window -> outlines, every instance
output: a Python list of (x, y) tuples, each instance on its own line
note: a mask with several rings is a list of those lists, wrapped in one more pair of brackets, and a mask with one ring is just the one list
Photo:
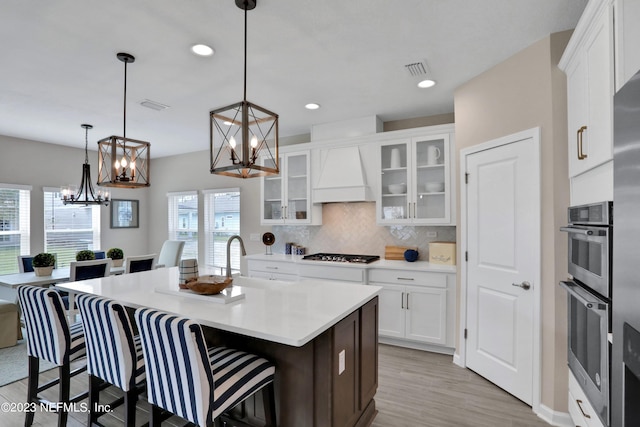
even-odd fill
[(44, 188), (44, 208), (45, 252), (56, 253), (58, 267), (68, 266), (75, 258), (77, 251), (86, 249), (97, 250), (101, 248), (100, 231), (100, 221), (101, 205), (77, 205), (73, 204), (63, 205), (59, 188)]
[[(226, 244), (229, 237), (240, 233), (240, 193), (239, 188), (232, 188), (229, 189), (205, 190), (205, 220), (204, 224), (205, 230), (205, 265), (215, 267), (226, 268)], [(232, 271), (240, 271), (240, 258), (241, 256), (239, 242), (234, 241), (231, 246), (231, 265)]]
[(176, 192), (168, 193), (168, 222), (169, 240), (178, 240), (185, 241), (185, 244), (182, 255), (182, 259), (186, 259), (193, 258), (198, 259), (198, 195), (196, 191), (190, 191), (188, 192)]
[(7, 274), (19, 272), (17, 258), (20, 255), (30, 255), (30, 195), (31, 187), (8, 184), (0, 184), (0, 274)]

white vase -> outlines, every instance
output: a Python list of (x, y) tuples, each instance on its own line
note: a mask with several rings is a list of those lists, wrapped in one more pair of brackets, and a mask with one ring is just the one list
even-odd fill
[(391, 150), (390, 163), (390, 168), (400, 168), (401, 166), (400, 149), (398, 148), (394, 148)]
[(112, 263), (113, 267), (122, 267), (124, 259), (112, 259)]
[(47, 267), (34, 267), (34, 271), (36, 276), (41, 277), (52, 276), (53, 266), (49, 266)]

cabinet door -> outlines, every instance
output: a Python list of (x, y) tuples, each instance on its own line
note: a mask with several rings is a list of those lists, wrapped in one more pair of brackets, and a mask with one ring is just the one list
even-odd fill
[(405, 294), (403, 286), (397, 286), (374, 283), (378, 286), (383, 286), (379, 296), (379, 334), (385, 336), (391, 337), (404, 338), (405, 324), (405, 311), (404, 306), (405, 302)]
[(447, 343), (446, 335), (447, 307), (446, 289), (428, 288), (417, 286), (406, 286), (406, 301), (405, 305), (406, 317), (406, 338), (419, 341), (443, 345)]
[[(266, 176), (261, 179), (261, 193), (262, 197), (261, 212), (261, 224), (279, 224), (283, 222), (283, 217), (285, 205), (284, 193), (284, 185), (282, 177), (284, 165), (282, 156), (279, 160), (280, 170), (280, 175)], [(275, 167), (274, 163), (270, 161), (269, 167)], [(267, 165), (268, 160), (263, 160), (263, 165)]]
[(309, 152), (303, 152), (301, 153), (293, 153), (286, 155), (285, 160), (286, 182), (285, 189), (286, 199), (284, 216), (287, 223), (294, 223), (305, 224), (310, 223), (310, 203)]
[(412, 178), (412, 203), (411, 218), (415, 224), (441, 224), (450, 222), (450, 173), (449, 168), (450, 162), (449, 135), (439, 135), (426, 138), (414, 138), (412, 142), (413, 163), (411, 168)]
[(612, 11), (607, 7), (595, 21), (585, 37), (584, 43), (579, 49), (574, 60), (567, 68), (568, 135), (569, 177), (578, 175), (612, 159), (612, 134), (613, 56)]
[(380, 154), (379, 158), (380, 166), (380, 175), (378, 203), (376, 205), (378, 223), (387, 224), (410, 223), (409, 219), (410, 199), (408, 194), (410, 187), (409, 181), (410, 177), (409, 171), (411, 162), (410, 157), (410, 142), (407, 140), (382, 144), (380, 148)]

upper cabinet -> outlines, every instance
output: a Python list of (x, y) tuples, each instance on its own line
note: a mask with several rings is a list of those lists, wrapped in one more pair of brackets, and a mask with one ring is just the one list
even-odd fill
[(304, 225), (319, 224), (321, 220), (321, 212), (311, 204), (311, 179), (310, 152), (307, 150), (294, 152), (281, 153), (279, 160), (280, 164), (280, 174), (275, 176), (266, 176), (262, 178), (261, 192), (262, 196), (261, 211), (261, 224), (266, 225)]
[(558, 65), (567, 74), (568, 138), (569, 160), (569, 176), (574, 177), (612, 159), (612, 120), (613, 110), (612, 106), (613, 86), (613, 9), (610, 0), (590, 0)]
[(452, 173), (451, 142), (453, 135), (446, 133), (381, 142), (379, 152), (380, 179), (378, 184), (377, 211), (377, 222), (382, 225), (401, 224), (430, 225), (450, 225), (455, 222), (452, 213)]
[(616, 92), (636, 73), (640, 70), (640, 49), (637, 48), (640, 44), (640, 15), (640, 2), (636, 0), (614, 0), (614, 7), (615, 37), (615, 52)]

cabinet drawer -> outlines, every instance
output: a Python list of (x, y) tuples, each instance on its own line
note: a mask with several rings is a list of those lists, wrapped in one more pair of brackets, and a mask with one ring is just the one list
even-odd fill
[(360, 268), (355, 268), (331, 266), (300, 265), (299, 273), (301, 277), (323, 279), (341, 281), (349, 281), (353, 282), (364, 283), (364, 270)]
[(589, 427), (604, 427), (596, 411), (591, 405), (579, 384), (571, 372), (569, 374), (569, 400), (568, 404), (569, 408), (569, 412), (573, 421), (576, 426)]
[(446, 288), (447, 286), (447, 274), (417, 271), (385, 269), (371, 269), (369, 272), (369, 282), (390, 283), (408, 285), (417, 285)]
[(296, 264), (292, 263), (284, 262), (278, 262), (259, 260), (248, 260), (248, 271), (259, 271), (272, 273), (291, 274), (297, 274), (298, 269)]

